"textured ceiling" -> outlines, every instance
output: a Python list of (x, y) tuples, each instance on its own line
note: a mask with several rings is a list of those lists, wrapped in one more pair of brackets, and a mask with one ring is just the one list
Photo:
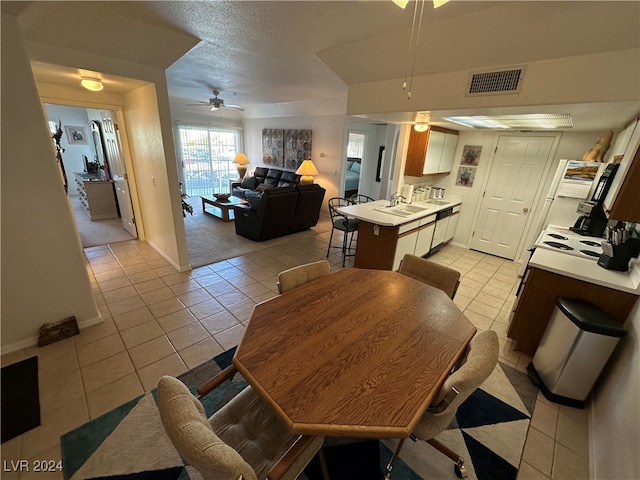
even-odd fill
[[(68, 45), (77, 37), (69, 28), (64, 39), (53, 39), (46, 21), (53, 15), (61, 21), (82, 22), (80, 30), (94, 32), (81, 38), (101, 38), (105, 30), (114, 36), (118, 53), (126, 59), (147, 55), (147, 64), (168, 64), (166, 75), (173, 106), (206, 101), (215, 87), (227, 103), (240, 104), (247, 109), (240, 114), (226, 110), (225, 114), (256, 116), (266, 111), (276, 116), (279, 109), (297, 102), (319, 101), (331, 105), (345, 103), (349, 85), (402, 78), (412, 59), (407, 53), (415, 2), (402, 11), (389, 0), (366, 1), (262, 1), (2, 2), (3, 12), (17, 15), (26, 39)], [(576, 1), (501, 2), (454, 0), (436, 10), (426, 1), (419, 47), (414, 75), (510, 65), (640, 47), (640, 2)], [(638, 96), (623, 104), (597, 105), (601, 121), (621, 122), (628, 119), (630, 111), (639, 109)], [(410, 108), (405, 101), (396, 114), (379, 119), (394, 122), (408, 121)], [(125, 26), (149, 25), (123, 37), (111, 23), (120, 19)], [(169, 48), (155, 38), (164, 29), (167, 37), (182, 42), (178, 48)], [(181, 50), (193, 38), (197, 39), (194, 47), (175, 61), (170, 55)], [(581, 106), (571, 106), (576, 115), (594, 115), (587, 101)], [(55, 69), (40, 65), (35, 74), (46, 72), (49, 82), (54, 83)], [(193, 111), (206, 112), (206, 107), (193, 107)], [(92, 20), (104, 18), (105, 25)]]

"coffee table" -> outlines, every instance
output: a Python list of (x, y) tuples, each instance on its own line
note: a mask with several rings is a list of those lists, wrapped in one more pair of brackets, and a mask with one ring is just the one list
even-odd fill
[[(234, 196), (227, 197), (229, 198), (225, 200), (219, 200), (214, 196), (206, 196), (201, 196), (202, 201), (203, 213), (205, 213), (216, 217), (226, 222), (234, 220), (233, 213), (233, 207), (236, 205), (245, 205), (249, 202), (245, 200)], [(210, 205), (215, 208), (206, 208), (206, 205)]]
[(372, 438), (407, 438), (460, 358), (477, 330), (444, 292), (396, 272), (365, 269), (343, 269), (256, 305), (232, 363), (283, 421), (292, 433), (299, 434)]

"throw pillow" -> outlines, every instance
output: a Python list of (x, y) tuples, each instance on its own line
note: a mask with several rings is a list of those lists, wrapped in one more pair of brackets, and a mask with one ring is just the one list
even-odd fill
[(241, 183), (241, 187), (243, 188), (250, 189), (255, 189), (257, 185), (257, 179), (253, 176), (245, 176)]
[(358, 173), (360, 172), (360, 163), (354, 162), (352, 166), (351, 167), (350, 171)]

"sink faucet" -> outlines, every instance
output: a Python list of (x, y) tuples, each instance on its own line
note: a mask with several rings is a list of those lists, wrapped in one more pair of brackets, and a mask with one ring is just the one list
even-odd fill
[(396, 206), (400, 203), (401, 199), (405, 199), (405, 197), (401, 195), (398, 194), (398, 192), (396, 192), (392, 194), (390, 198), (388, 207), (392, 207)]

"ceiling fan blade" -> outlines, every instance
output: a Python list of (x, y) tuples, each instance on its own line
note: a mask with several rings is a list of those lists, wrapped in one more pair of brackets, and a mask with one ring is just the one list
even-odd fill
[(224, 104), (225, 108), (235, 109), (239, 110), (244, 111), (244, 110), (245, 109), (238, 105), (228, 104)]
[(184, 106), (207, 106), (210, 104), (207, 102), (202, 102), (198, 101), (198, 103), (192, 104), (187, 104)]

